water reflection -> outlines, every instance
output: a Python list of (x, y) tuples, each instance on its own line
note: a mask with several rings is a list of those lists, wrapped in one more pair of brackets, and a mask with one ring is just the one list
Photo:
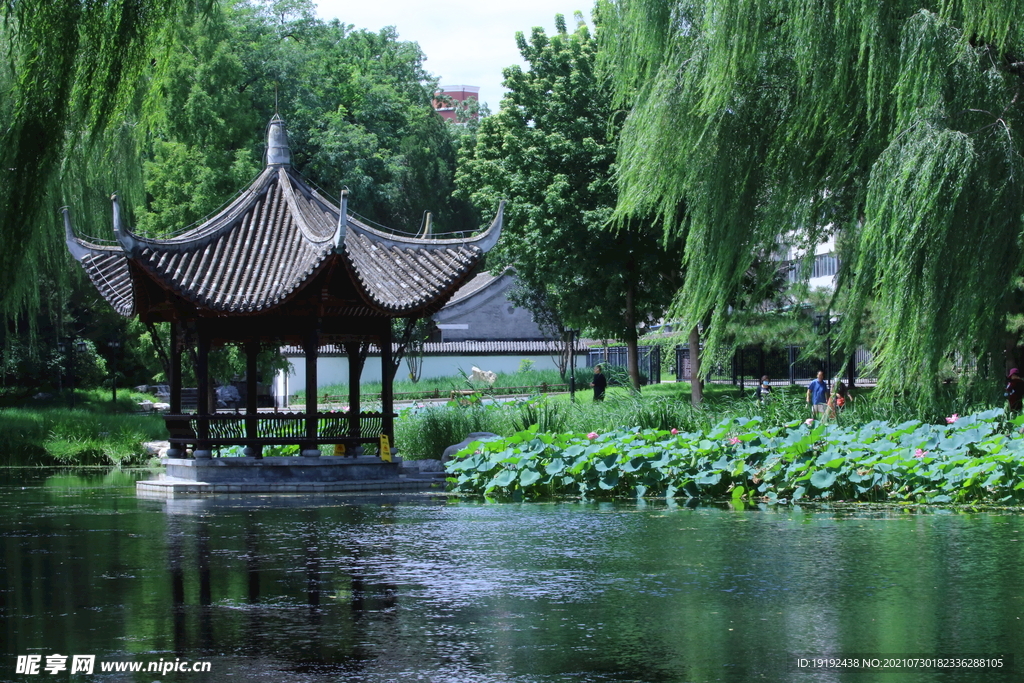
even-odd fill
[[(1008, 673), (906, 672), (896, 675), (794, 671), (795, 654), (860, 653), (994, 654), (1014, 650), (1021, 641), (1024, 602), (1019, 580), (1021, 517), (1008, 514), (908, 514), (895, 511), (733, 510), (677, 504), (551, 503), (493, 505), (423, 496), (242, 496), (160, 502), (135, 499), (130, 479), (67, 474), (48, 479), (7, 474), (0, 487), (3, 590), (0, 605), (6, 654), (93, 653), (102, 661), (211, 660), (211, 674), (171, 673), (160, 680), (313, 681), (726, 681), (767, 680), (846, 681), (1016, 680)], [(0, 672), (0, 680), (19, 680), (10, 666)]]

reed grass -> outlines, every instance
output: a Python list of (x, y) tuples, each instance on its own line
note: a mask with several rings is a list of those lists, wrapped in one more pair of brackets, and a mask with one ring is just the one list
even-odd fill
[[(778, 387), (770, 398), (760, 402), (731, 386), (710, 386), (702, 406), (694, 407), (690, 401), (688, 383), (646, 386), (641, 394), (636, 394), (622, 388), (608, 389), (606, 401), (594, 403), (588, 391), (578, 392), (576, 402), (570, 402), (567, 395), (538, 396), (504, 403), (460, 405), (453, 403), (404, 410), (396, 424), (396, 440), (404, 459), (438, 458), (447, 446), (463, 441), (468, 433), (477, 431), (509, 436), (536, 424), (541, 433), (600, 433), (633, 428), (695, 432), (710, 430), (724, 419), (759, 417), (764, 425), (780, 425), (811, 417), (804, 387)], [(848, 407), (830, 418), (843, 427), (878, 421), (894, 424), (916, 419), (934, 423), (950, 413), (969, 414), (993, 407), (985, 405), (958, 405), (951, 394), (942, 415), (920, 415), (908, 404), (876, 399), (871, 389), (859, 389)]]

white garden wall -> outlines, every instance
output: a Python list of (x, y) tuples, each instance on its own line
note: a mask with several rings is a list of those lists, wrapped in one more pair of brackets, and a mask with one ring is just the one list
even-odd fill
[[(468, 375), (474, 366), (486, 371), (511, 373), (518, 370), (522, 361), (528, 359), (534, 362), (533, 370), (558, 369), (550, 354), (536, 355), (524, 354), (520, 355), (434, 355), (424, 357), (421, 378), (457, 376), (461, 368)], [(344, 356), (322, 356), (317, 360), (318, 388), (339, 384), (348, 384), (348, 359)], [(275, 396), (292, 395), (305, 390), (305, 357), (289, 357), (290, 369), (286, 376), (280, 372), (276, 381)], [(381, 382), (381, 364), (379, 356), (371, 356), (366, 359), (361, 378), (361, 383)], [(402, 379), (408, 377), (409, 370), (404, 359), (395, 378)], [(587, 357), (586, 353), (577, 354), (577, 369), (585, 366)]]

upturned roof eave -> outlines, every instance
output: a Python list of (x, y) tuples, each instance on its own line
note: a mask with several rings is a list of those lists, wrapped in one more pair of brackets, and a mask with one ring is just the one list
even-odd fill
[[(387, 247), (410, 248), (438, 248), (445, 249), (455, 246), (475, 246), (485, 253), (497, 244), (502, 229), (505, 200), (501, 200), (498, 210), (492, 222), (484, 232), (467, 239), (433, 239), (401, 236), (387, 233), (370, 227), (355, 218), (350, 214), (346, 216), (346, 227), (352, 231), (370, 238), (374, 241)], [(344, 245), (339, 245), (338, 250), (342, 250)]]
[(124, 253), (121, 246), (105, 245), (97, 245), (82, 239), (75, 235), (71, 224), (69, 207), (62, 207), (62, 211), (65, 233), (65, 242), (73, 258), (81, 263), (83, 259), (91, 253)]
[(66, 207), (62, 208), (66, 244), (72, 256), (82, 267), (101, 295), (114, 309), (119, 315), (131, 318), (138, 310), (138, 291), (131, 273), (131, 262), (120, 246), (97, 245), (75, 237), (71, 223), (69, 209)]
[[(390, 303), (373, 295), (379, 289), (370, 283), (368, 274), (364, 274), (347, 250), (342, 260), (351, 279), (356, 285), (356, 290), (367, 306), (390, 317), (427, 316), (433, 315), (446, 305), (459, 288), (475, 275), (485, 252), (478, 249), (473, 249), (473, 262), (444, 284), (443, 289), (432, 295), (425, 293), (412, 299), (399, 303)], [(462, 242), (458, 242), (456, 246), (464, 246)], [(415, 244), (406, 248), (415, 248)]]

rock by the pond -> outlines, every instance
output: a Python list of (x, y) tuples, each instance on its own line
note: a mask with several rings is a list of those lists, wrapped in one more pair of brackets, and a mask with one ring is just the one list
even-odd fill
[(486, 382), (487, 384), (492, 385), (496, 382), (497, 377), (496, 373), (489, 371), (485, 371), (475, 366), (471, 366), (472, 373), (469, 379), (474, 382)]
[(470, 434), (462, 442), (452, 445), (445, 449), (440, 462), (444, 463), (451, 459), (457, 453), (473, 442), (497, 436), (496, 434), (487, 432), (475, 432)]
[(143, 443), (143, 447), (146, 451), (148, 455), (158, 457), (164, 457), (170, 446), (170, 442), (165, 440), (163, 441), (152, 441)]

